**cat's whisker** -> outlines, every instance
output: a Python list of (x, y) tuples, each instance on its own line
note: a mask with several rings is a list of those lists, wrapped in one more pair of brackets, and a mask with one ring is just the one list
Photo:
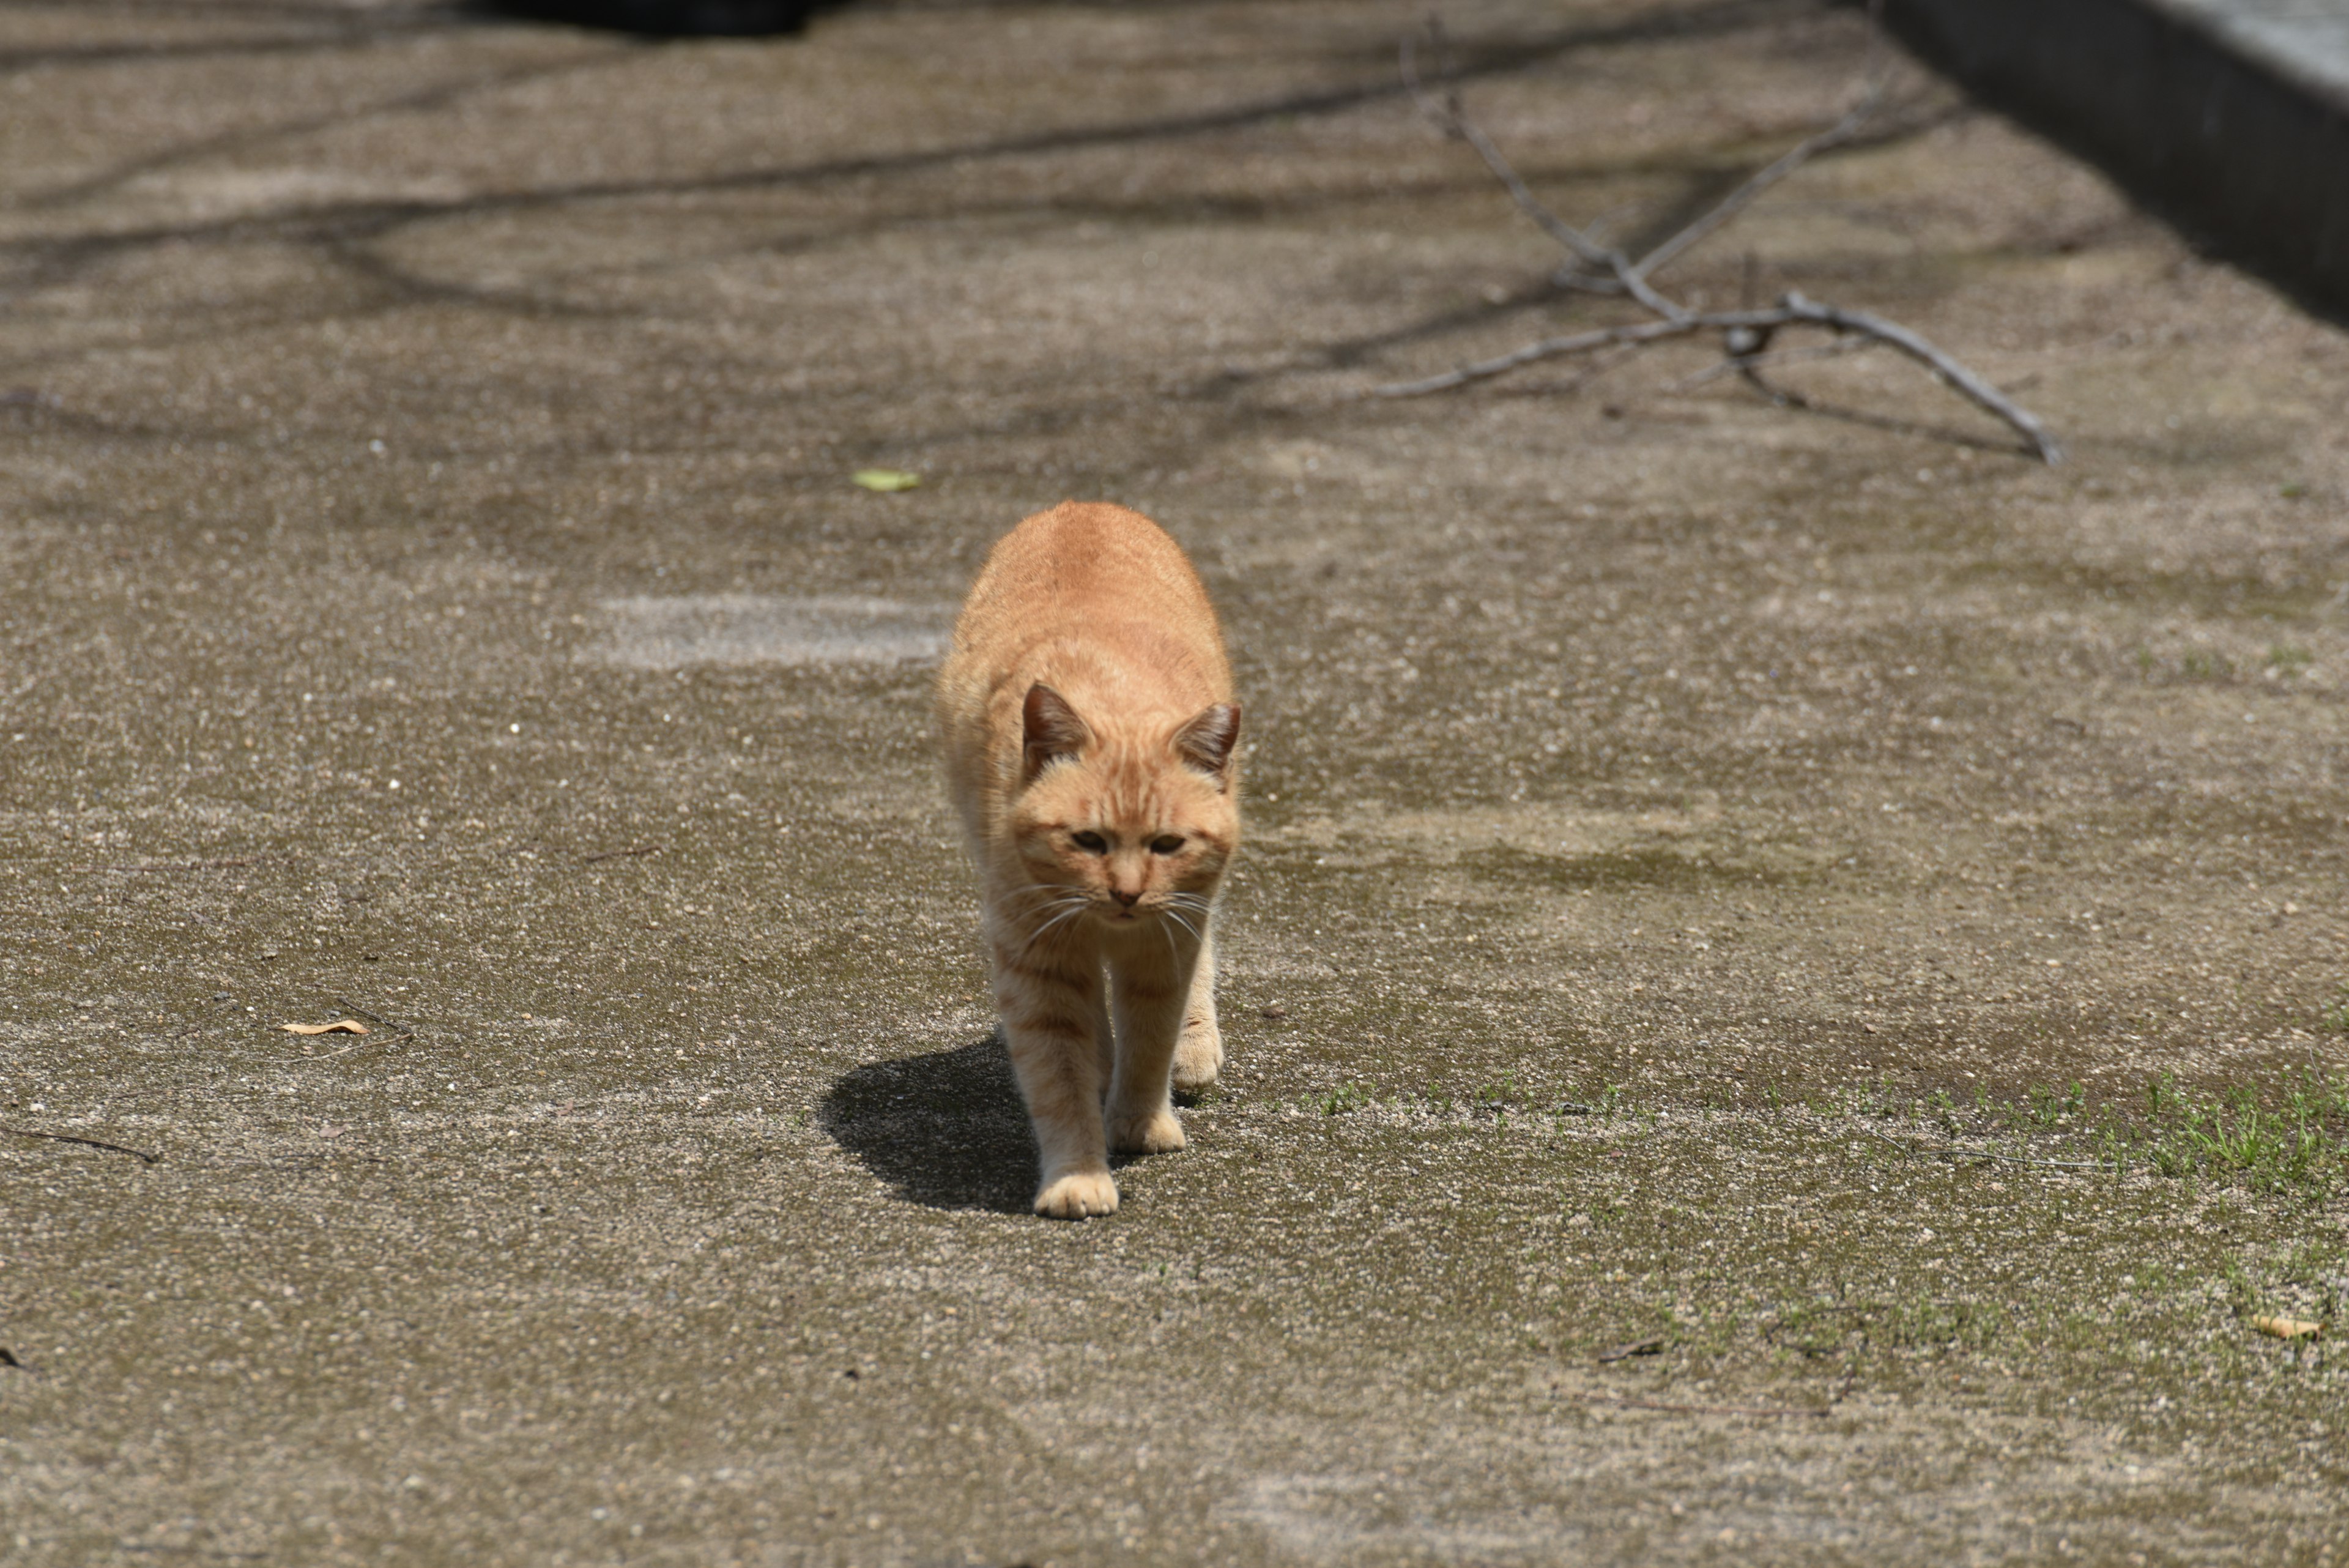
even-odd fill
[(1017, 956), (1023, 959), (1046, 934), (1083, 914), (1086, 904), (1081, 903), (1063, 909), (1032, 931)]
[(1050, 907), (1053, 912), (1039, 925), (1031, 935), (1039, 935), (1083, 914), (1089, 906), (1089, 900), (1067, 900)]
[(1006, 898), (1040, 898), (1046, 900), (1046, 907), (1057, 900), (1068, 898), (1086, 899), (1088, 896), (1080, 890), (1052, 884), (1032, 884), (1028, 886), (1013, 888), (1000, 896)]
[(1029, 894), (1041, 896), (1041, 902), (1035, 904), (1026, 912), (1031, 914), (1040, 913), (1047, 909), (1090, 903), (1090, 896), (1080, 890), (1063, 888), (1032, 888), (1021, 890)]
[[(1026, 930), (1028, 942), (1031, 942), (1040, 930), (1082, 911), (1088, 901), (1080, 898), (1057, 900), (1053, 903), (1017, 912), (1008, 912), (1002, 917), (1003, 922), (1016, 931)], [(1044, 920), (1043, 928), (1030, 927), (1030, 921)]]

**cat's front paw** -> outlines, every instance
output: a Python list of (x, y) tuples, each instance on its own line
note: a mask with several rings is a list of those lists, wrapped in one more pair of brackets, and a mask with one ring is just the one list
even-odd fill
[(1115, 1152), (1153, 1154), (1179, 1151), (1186, 1147), (1186, 1138), (1178, 1118), (1170, 1111), (1162, 1109), (1145, 1115), (1112, 1117), (1108, 1126), (1109, 1145)]
[(1120, 1198), (1114, 1181), (1107, 1171), (1070, 1173), (1046, 1183), (1038, 1193), (1033, 1204), (1035, 1213), (1050, 1218), (1077, 1220), (1116, 1212)]
[(1187, 1024), (1178, 1040), (1172, 1064), (1171, 1085), (1178, 1092), (1194, 1093), (1211, 1086), (1216, 1080), (1224, 1057), (1219, 1031), (1214, 1023)]

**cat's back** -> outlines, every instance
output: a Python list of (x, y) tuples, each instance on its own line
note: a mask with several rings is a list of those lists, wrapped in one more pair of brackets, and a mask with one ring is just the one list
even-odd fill
[(1229, 695), (1229, 675), (1215, 611), (1185, 553), (1159, 525), (1139, 513), (1110, 504), (1069, 502), (1027, 518), (996, 545), (978, 575), (957, 621), (945, 674), (945, 696), (952, 702), (957, 689), (977, 680), (989, 685), (1015, 678), (1050, 644), (1076, 640), (1112, 654), (1127, 643), (1133, 657), (1174, 677), (1193, 676), (1180, 700), (1223, 701)]
[(950, 775), (959, 785), (994, 777), (1018, 754), (1018, 702), (1034, 681), (1051, 686), (1092, 716), (1172, 721), (1232, 697), (1231, 677), (1215, 610), (1185, 553), (1163, 529), (1141, 514), (1112, 504), (1067, 502), (1025, 519), (993, 546), (961, 610), (937, 689), (938, 709)]
[(1001, 653), (1005, 645), (1071, 629), (1107, 630), (1123, 622), (1146, 620), (1221, 654), (1221, 639), (1212, 607), (1185, 552), (1161, 527), (1139, 513), (1112, 504), (1067, 502), (1026, 519), (995, 545), (975, 583), (956, 629), (956, 652)]

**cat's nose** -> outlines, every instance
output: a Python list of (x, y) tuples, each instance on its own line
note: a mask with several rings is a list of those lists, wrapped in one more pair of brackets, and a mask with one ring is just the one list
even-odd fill
[(1111, 890), (1113, 898), (1122, 906), (1130, 907), (1137, 902), (1141, 895), (1141, 891), (1138, 888), (1133, 889), (1112, 887)]

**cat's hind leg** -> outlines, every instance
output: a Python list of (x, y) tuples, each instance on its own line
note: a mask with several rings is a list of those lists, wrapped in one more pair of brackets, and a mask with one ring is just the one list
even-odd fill
[(1099, 956), (1089, 950), (1045, 953), (998, 950), (993, 987), (1008, 1054), (1031, 1120), (1040, 1155), (1040, 1180), (1033, 1206), (1037, 1213), (1064, 1220), (1114, 1213), (1120, 1199), (1109, 1168), (1102, 1110), (1102, 976)]
[(1172, 1064), (1172, 1087), (1189, 1094), (1209, 1087), (1216, 1081), (1224, 1057), (1215, 1001), (1215, 964), (1212, 930), (1204, 929)]

